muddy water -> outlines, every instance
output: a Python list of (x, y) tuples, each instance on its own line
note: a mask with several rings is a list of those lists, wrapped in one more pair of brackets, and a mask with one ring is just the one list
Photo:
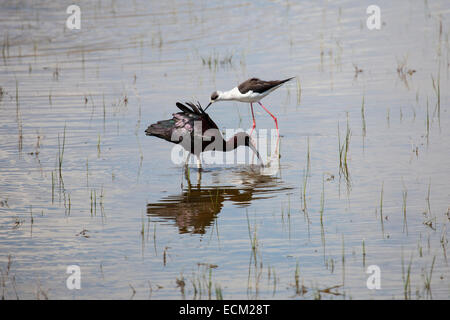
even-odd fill
[[(328, 299), (410, 299), (450, 298), (450, 273), (447, 254), (450, 197), (449, 144), (449, 4), (445, 2), (402, 1), (381, 3), (382, 30), (367, 30), (366, 9), (370, 2), (243, 2), (213, 2), (81, 1), (81, 31), (65, 29), (66, 6), (49, 1), (8, 1), (1, 4), (0, 17), (2, 43), (0, 116), (0, 267), (4, 281), (0, 293), (7, 299), (135, 298), (140, 299), (223, 298)], [(252, 165), (206, 165), (200, 177), (194, 167), (187, 174), (171, 161), (171, 144), (143, 134), (148, 124), (170, 117), (177, 101), (198, 100), (205, 105), (211, 92), (230, 88), (251, 76), (272, 79), (294, 76), (298, 78), (264, 99), (263, 104), (278, 116), (281, 136), (279, 171), (269, 172)], [(208, 110), (221, 129), (248, 128), (252, 120), (247, 105), (222, 101)], [(81, 290), (67, 290), (68, 265), (81, 266)], [(381, 289), (367, 289), (367, 268), (373, 264), (380, 268)], [(261, 108), (256, 109), (257, 129), (273, 129), (273, 121)], [(345, 145), (347, 127), (350, 135), (345, 166), (340, 168), (340, 148)]]

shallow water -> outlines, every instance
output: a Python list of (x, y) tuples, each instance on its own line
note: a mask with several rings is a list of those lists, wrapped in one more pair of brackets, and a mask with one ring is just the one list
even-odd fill
[[(328, 3), (283, 1), (234, 3), (219, 1), (150, 2), (137, 1), (81, 1), (81, 31), (65, 29), (66, 7), (53, 1), (10, 1), (1, 3), (0, 20), (2, 51), (0, 74), (0, 245), (1, 295), (8, 299), (134, 298), (139, 299), (218, 298), (305, 299), (448, 299), (450, 295), (450, 271), (447, 258), (450, 191), (449, 40), (450, 3), (443, 1), (380, 1), (382, 29), (371, 31), (366, 28), (366, 9), (370, 2), (350, 1)], [(145, 127), (176, 112), (175, 101), (197, 100), (206, 105), (212, 91), (228, 89), (251, 76), (269, 79), (297, 76), (301, 88), (293, 80), (262, 101), (278, 118), (281, 136), (279, 171), (271, 174), (254, 165), (206, 165), (198, 182), (198, 170), (192, 167), (187, 174), (171, 161), (172, 144), (144, 134)], [(221, 101), (207, 110), (221, 129), (251, 127), (251, 114), (247, 105)], [(68, 265), (80, 265), (82, 290), (67, 290)], [(348, 178), (339, 168), (339, 146), (344, 142), (347, 126), (351, 132), (347, 162)], [(369, 265), (379, 265), (381, 272), (381, 290), (369, 290), (366, 284)], [(273, 129), (273, 120), (260, 108), (256, 107), (257, 129)], [(403, 197), (406, 191), (406, 218)]]

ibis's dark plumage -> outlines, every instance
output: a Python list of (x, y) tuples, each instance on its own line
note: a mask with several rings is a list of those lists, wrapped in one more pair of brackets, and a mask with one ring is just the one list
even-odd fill
[(203, 152), (208, 150), (231, 151), (242, 145), (251, 148), (257, 155), (260, 160), (259, 154), (249, 135), (244, 132), (239, 132), (227, 141), (225, 141), (216, 124), (203, 109), (198, 102), (197, 105), (188, 102), (184, 104), (177, 102), (176, 105), (182, 111), (173, 114), (173, 119), (163, 120), (149, 126), (145, 131), (146, 135), (151, 136), (155, 136), (173, 143), (182, 144), (183, 148), (198, 157)]

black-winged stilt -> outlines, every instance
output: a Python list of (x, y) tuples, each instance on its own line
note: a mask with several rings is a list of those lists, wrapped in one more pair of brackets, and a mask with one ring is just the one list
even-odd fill
[(220, 101), (227, 101), (231, 100), (250, 103), (253, 121), (253, 125), (250, 133), (250, 137), (256, 126), (252, 103), (257, 102), (274, 120), (278, 135), (279, 137), (278, 125), (277, 118), (265, 107), (259, 101), (281, 86), (286, 82), (293, 79), (293, 77), (287, 79), (281, 80), (264, 81), (257, 78), (251, 78), (243, 82), (236, 87), (228, 91), (216, 91), (211, 94), (210, 102), (205, 109), (206, 110), (212, 103)]

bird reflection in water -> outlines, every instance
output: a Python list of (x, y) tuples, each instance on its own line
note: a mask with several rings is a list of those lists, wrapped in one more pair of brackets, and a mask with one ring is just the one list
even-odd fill
[(147, 215), (151, 217), (156, 217), (163, 220), (174, 222), (178, 228), (180, 233), (204, 234), (207, 228), (212, 225), (226, 202), (228, 201), (241, 208), (248, 206), (255, 200), (273, 198), (279, 193), (283, 194), (292, 189), (284, 185), (280, 178), (269, 175), (264, 175), (259, 172), (255, 172), (249, 168), (243, 171), (232, 171), (232, 185), (211, 186), (191, 185), (188, 178), (188, 186), (183, 188), (182, 193), (177, 195), (168, 196), (162, 199), (157, 203), (147, 203)]

